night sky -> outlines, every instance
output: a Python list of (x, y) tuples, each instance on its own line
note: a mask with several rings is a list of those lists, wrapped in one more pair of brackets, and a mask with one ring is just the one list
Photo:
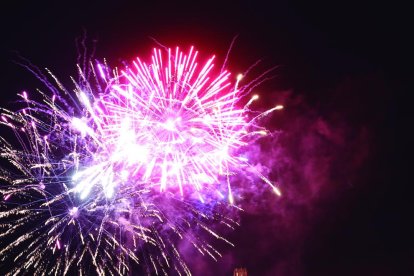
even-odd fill
[(393, 2), (393, 6), (382, 5), (377, 1), (363, 4), (351, 1), (335, 2), (309, 1), (305, 3), (278, 1), (268, 4), (251, 1), (235, 4), (209, 2), (180, 4), (173, 1), (141, 4), (136, 1), (91, 1), (87, 5), (72, 1), (61, 4), (56, 1), (49, 4), (31, 4), (15, 3), (0, 8), (1, 106), (11, 107), (21, 90), (33, 91), (43, 85), (30, 73), (15, 62), (24, 57), (40, 68), (48, 67), (70, 88), (70, 75), (75, 75), (78, 51), (76, 42), (85, 37), (88, 50), (96, 49), (95, 57), (108, 60), (111, 65), (119, 66), (137, 56), (148, 57), (156, 41), (170, 47), (180, 46), (184, 48), (195, 45), (204, 58), (216, 53), (218, 63), (223, 62), (233, 37), (237, 38), (228, 60), (229, 69), (236, 73), (242, 72), (258, 60), (262, 60), (253, 75), (275, 66), (274, 78), (256, 89), (262, 100), (257, 108), (262, 109), (284, 103), (285, 109), (265, 121), (269, 129), (282, 131), (278, 139), (261, 141), (256, 156), (271, 168), (270, 177), (280, 183), (284, 196), (276, 201), (264, 191), (260, 196), (246, 193), (245, 211), (240, 216), (241, 227), (224, 234), (237, 245), (234, 249), (219, 245), (225, 255), (217, 262), (197, 255), (187, 260), (195, 275), (231, 275), (234, 267), (246, 267), (250, 275), (414, 275), (414, 261), (412, 216), (412, 162), (410, 156), (411, 105), (408, 86), (411, 49), (408, 42), (412, 33), (409, 22), (408, 8)]

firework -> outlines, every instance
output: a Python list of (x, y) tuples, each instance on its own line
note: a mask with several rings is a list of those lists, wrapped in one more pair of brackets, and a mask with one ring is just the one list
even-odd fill
[(253, 172), (279, 196), (280, 192), (274, 184), (252, 166), (243, 152), (244, 148), (268, 132), (258, 124), (260, 118), (283, 106), (277, 106), (262, 113), (250, 112), (250, 104), (259, 97), (254, 96), (245, 102), (244, 97), (263, 80), (263, 75), (247, 85), (240, 85), (243, 75), (234, 77), (227, 71), (215, 72), (213, 56), (203, 64), (198, 63), (198, 52), (191, 48), (186, 54), (177, 49), (155, 50), (149, 64), (138, 59), (122, 71), (112, 70), (105, 63), (93, 62), (86, 68), (79, 68), (79, 80), (74, 82), (74, 92), (68, 90), (49, 72), (54, 84), (41, 77), (50, 91), (46, 93), (40, 92), (43, 101), (31, 100), (27, 92), (20, 93), (24, 107), (16, 112), (2, 109), (1, 123), (9, 128), (15, 139), (1, 139), (1, 157), (8, 160), (8, 166), (1, 171), (0, 252), (0, 261), (4, 266), (15, 264), (7, 273), (64, 274), (69, 272), (88, 273), (92, 269), (98, 274), (129, 274), (132, 263), (148, 265), (155, 274), (164, 274), (171, 270), (186, 274), (190, 272), (177, 245), (177, 240), (185, 239), (201, 253), (216, 259), (221, 255), (212, 245), (197, 235), (196, 231), (203, 231), (228, 244), (233, 244), (217, 233), (210, 225), (217, 222), (232, 228), (238, 223), (219, 210), (236, 207), (230, 177)]

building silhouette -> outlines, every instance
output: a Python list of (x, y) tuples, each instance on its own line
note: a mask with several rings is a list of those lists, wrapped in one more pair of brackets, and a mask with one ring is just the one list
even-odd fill
[(248, 275), (247, 270), (246, 268), (235, 268), (234, 271), (233, 276), (246, 276)]

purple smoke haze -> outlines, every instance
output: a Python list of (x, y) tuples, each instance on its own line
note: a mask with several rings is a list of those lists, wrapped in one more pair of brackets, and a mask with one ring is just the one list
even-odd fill
[[(344, 199), (354, 195), (360, 188), (363, 173), (375, 144), (373, 144), (372, 130), (366, 125), (353, 122), (353, 113), (362, 111), (355, 110), (351, 101), (346, 105), (341, 101), (342, 83), (332, 97), (330, 107), (322, 112), (309, 104), (301, 97), (290, 92), (274, 93), (275, 100), (283, 103), (286, 109), (280, 114), (275, 114), (267, 123), (275, 128), (274, 136), (266, 138), (249, 152), (257, 169), (272, 179), (277, 181), (282, 190), (282, 198), (276, 198), (267, 187), (251, 180), (241, 184), (241, 192), (244, 196), (242, 206), (244, 210), (240, 215), (241, 226), (228, 234), (229, 239), (238, 241), (234, 248), (221, 248), (224, 256), (216, 263), (199, 255), (187, 244), (182, 244), (181, 248), (186, 254), (186, 259), (194, 270), (195, 275), (230, 275), (234, 267), (246, 267), (259, 275), (303, 275), (309, 264), (304, 262), (305, 251), (315, 237), (315, 232), (319, 225), (335, 223), (337, 216), (342, 217), (345, 210), (338, 210), (336, 214), (331, 210), (344, 208)], [(353, 84), (346, 80), (347, 92), (355, 88)], [(335, 108), (342, 105), (346, 107)]]

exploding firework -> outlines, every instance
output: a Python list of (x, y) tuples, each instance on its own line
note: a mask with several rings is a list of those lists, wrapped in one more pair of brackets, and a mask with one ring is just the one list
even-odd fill
[(24, 107), (16, 112), (2, 109), (1, 123), (10, 129), (15, 140), (0, 138), (1, 157), (9, 163), (0, 173), (0, 192), (2, 196), (0, 216), (0, 263), (2, 271), (9, 265), (8, 274), (65, 274), (71, 271), (86, 274), (93, 270), (98, 274), (129, 274), (133, 263), (148, 266), (147, 270), (160, 275), (175, 270), (181, 274), (191, 274), (177, 245), (177, 240), (186, 240), (202, 254), (217, 259), (221, 255), (209, 242), (197, 235), (197, 231), (202, 231), (228, 244), (233, 245), (210, 226), (216, 222), (232, 228), (238, 224), (224, 211), (236, 207), (231, 179), (233, 175), (255, 174), (279, 196), (280, 192), (275, 185), (251, 165), (243, 150), (257, 139), (267, 134), (267, 130), (259, 125), (260, 118), (283, 106), (277, 106), (262, 113), (251, 112), (250, 106), (259, 96), (253, 96), (246, 103), (242, 99), (264, 79), (263, 75), (246, 85), (241, 85), (242, 75), (234, 77), (227, 71), (214, 71), (214, 56), (202, 64), (198, 63), (197, 52), (192, 48), (185, 54), (177, 48), (165, 50), (154, 49), (151, 62), (147, 63), (138, 59), (122, 71), (112, 70), (104, 63), (95, 62), (79, 70), (79, 81), (73, 81), (75, 90), (70, 92), (49, 72), (54, 84), (40, 76), (50, 91), (46, 93), (40, 92), (42, 101), (32, 100), (25, 91), (20, 94)]

